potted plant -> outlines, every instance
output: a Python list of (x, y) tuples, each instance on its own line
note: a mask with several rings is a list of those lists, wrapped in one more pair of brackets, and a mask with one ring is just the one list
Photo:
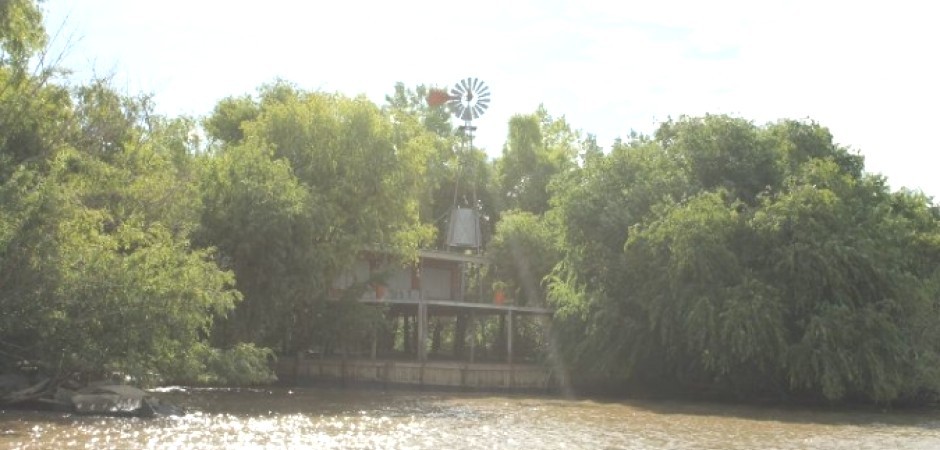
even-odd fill
[(493, 282), (493, 298), (494, 304), (500, 305), (505, 304), (506, 300), (506, 291), (508, 286), (506, 282), (501, 281)]

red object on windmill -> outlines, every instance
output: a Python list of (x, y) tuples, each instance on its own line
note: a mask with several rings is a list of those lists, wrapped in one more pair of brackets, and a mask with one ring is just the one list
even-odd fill
[(438, 107), (451, 100), (452, 98), (447, 91), (442, 89), (432, 88), (429, 92), (427, 99), (429, 106), (434, 107)]

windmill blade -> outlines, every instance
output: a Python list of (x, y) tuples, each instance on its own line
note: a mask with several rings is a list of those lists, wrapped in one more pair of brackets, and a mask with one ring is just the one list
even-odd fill
[(466, 78), (459, 83), (462, 84), (464, 88), (467, 92), (473, 92), (473, 88), (470, 85), (470, 79)]

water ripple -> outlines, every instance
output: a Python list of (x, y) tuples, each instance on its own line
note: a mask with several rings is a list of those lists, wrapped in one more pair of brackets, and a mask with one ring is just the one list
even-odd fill
[(194, 390), (178, 388), (159, 395), (187, 406), (189, 415), (154, 419), (84, 417), (59, 414), (0, 411), (0, 448), (62, 448), (249, 449), (286, 448), (347, 449), (398, 448), (402, 449), (473, 448), (586, 448), (671, 449), (712, 448), (744, 449), (761, 448), (795, 449), (802, 448), (869, 449), (896, 448), (917, 449), (940, 448), (940, 415), (933, 413), (824, 412), (678, 403), (602, 403), (531, 397), (312, 389), (274, 390)]

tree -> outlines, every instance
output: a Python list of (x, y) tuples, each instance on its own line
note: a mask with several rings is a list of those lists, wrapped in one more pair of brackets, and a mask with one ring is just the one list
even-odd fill
[(427, 99), (432, 87), (421, 84), (412, 89), (407, 88), (402, 82), (395, 83), (394, 94), (385, 96), (386, 108), (394, 112), (396, 117), (409, 116), (416, 120), (422, 127), (435, 134), (444, 138), (454, 136), (455, 132), (451, 122), (451, 113), (449, 109), (444, 107), (432, 107), (428, 105)]
[[(163, 138), (121, 142), (105, 155), (97, 151), (71, 147), (95, 141), (80, 133), (74, 143), (62, 142), (44, 170), (18, 169), (0, 191), (7, 221), (0, 249), (0, 278), (6, 288), (0, 296), (0, 307), (7, 312), (0, 341), (13, 357), (29, 359), (56, 375), (123, 373), (146, 382), (158, 377), (178, 379), (194, 377), (205, 370), (194, 353), (205, 347), (203, 339), (214, 315), (226, 313), (240, 297), (232, 288), (232, 274), (218, 269), (210, 249), (196, 250), (189, 245), (188, 234), (193, 227), (192, 200), (196, 198), (192, 184), (180, 177)], [(182, 186), (176, 192), (166, 192), (163, 185)]]
[(218, 103), (209, 117), (204, 120), (203, 125), (209, 137), (225, 144), (238, 144), (244, 140), (244, 132), (241, 128), (243, 124), (251, 121), (257, 118), (260, 112), (260, 106), (248, 96), (229, 97), (222, 100)]
[(29, 59), (46, 45), (46, 35), (42, 25), (42, 15), (35, 1), (27, 0), (7, 0), (0, 3), (0, 66), (13, 68), (20, 71), (24, 71)]
[(495, 161), (497, 176), (497, 189), (503, 205), (501, 209), (516, 209), (541, 214), (549, 209), (549, 184), (555, 176), (573, 168), (577, 155), (578, 133), (572, 131), (564, 118), (554, 120), (542, 106), (533, 115), (518, 115), (511, 118), (509, 125), (509, 135), (501, 157)]
[(495, 234), (487, 247), (487, 254), (496, 264), (494, 278), (507, 284), (506, 293), (523, 305), (544, 305), (545, 299), (544, 279), (548, 276), (561, 257), (561, 249), (556, 225), (550, 217), (540, 217), (527, 212), (512, 211), (503, 215), (497, 224)]
[[(29, 68), (30, 61), (45, 45), (41, 16), (35, 2), (15, 0), (0, 3), (0, 287), (0, 368), (12, 369), (28, 363), (57, 378), (77, 374), (92, 378), (118, 372), (145, 382), (168, 378), (191, 380), (207, 372), (205, 338), (214, 315), (225, 314), (239, 298), (231, 273), (218, 269), (212, 248), (193, 249), (188, 238), (198, 216), (198, 199), (192, 177), (191, 141), (192, 120), (154, 117), (148, 98), (120, 96), (99, 80), (71, 91), (50, 81), (57, 68)], [(264, 361), (264, 353), (239, 352), (240, 357)]]
[(665, 123), (654, 140), (638, 139), (615, 147), (609, 155), (588, 160), (578, 180), (567, 187), (556, 200), (564, 225), (564, 256), (553, 276), (549, 291), (559, 311), (557, 323), (568, 359), (581, 367), (595, 367), (594, 374), (658, 386), (705, 386), (741, 395), (801, 395), (832, 400), (854, 398), (883, 403), (937, 391), (935, 319), (939, 221), (926, 197), (889, 191), (882, 178), (864, 173), (860, 158), (834, 144), (828, 131), (814, 123), (786, 121), (759, 127), (733, 118), (710, 116)]
[[(237, 125), (244, 134), (244, 140), (228, 142), (207, 158), (202, 189), (205, 208), (200, 243), (217, 246), (226, 264), (234, 269), (245, 300), (230, 320), (219, 324), (225, 335), (249, 339), (290, 353), (322, 342), (320, 330), (330, 326), (329, 301), (333, 281), (350, 266), (360, 252), (377, 246), (407, 257), (432, 236), (432, 229), (419, 223), (419, 195), (435, 139), (428, 131), (404, 120), (392, 121), (393, 116), (365, 99), (315, 92), (306, 92), (281, 82), (261, 88), (257, 117)], [(207, 123), (219, 123), (216, 115), (207, 119)]]
[(764, 137), (760, 130), (751, 123), (743, 120), (721, 116), (708, 115), (701, 118), (684, 117), (677, 121), (668, 121), (662, 124), (655, 134), (655, 138), (665, 151), (684, 166), (691, 178), (704, 190), (726, 189), (736, 198), (753, 203), (759, 193), (769, 186), (778, 186), (782, 179), (782, 172), (778, 164), (778, 159), (770, 141)]

